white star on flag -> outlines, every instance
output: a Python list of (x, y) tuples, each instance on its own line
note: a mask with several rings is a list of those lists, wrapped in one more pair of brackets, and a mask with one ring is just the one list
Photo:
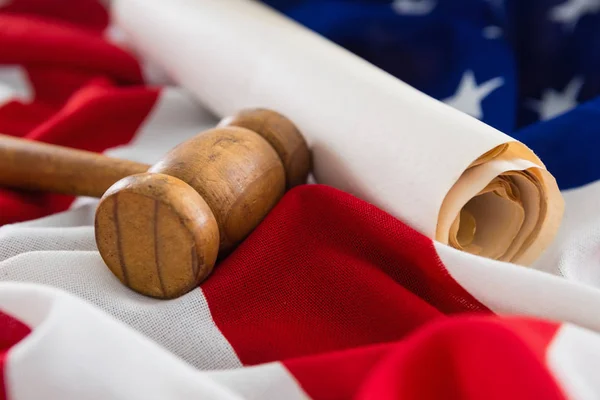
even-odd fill
[(467, 70), (464, 74), (454, 95), (442, 101), (443, 102), (480, 120), (483, 116), (483, 111), (481, 105), (482, 100), (488, 96), (492, 92), (504, 84), (504, 77), (497, 77), (489, 80), (479, 85), (477, 85), (473, 71)]
[(532, 99), (528, 99), (526, 103), (530, 108), (538, 112), (541, 121), (548, 120), (564, 113), (574, 108), (578, 104), (577, 99), (580, 90), (583, 85), (583, 78), (577, 77), (571, 80), (561, 93), (553, 89), (547, 89), (542, 93), (541, 100)]
[(587, 14), (596, 13), (600, 11), (600, 0), (567, 0), (566, 2), (554, 7), (550, 11), (550, 20), (561, 23), (568, 29), (572, 30), (578, 23), (581, 17)]
[(483, 36), (487, 39), (493, 40), (502, 37), (503, 31), (499, 26), (490, 25), (485, 27), (484, 28), (482, 32)]
[(396, 13), (403, 15), (426, 15), (430, 13), (435, 8), (436, 4), (436, 0), (396, 0), (392, 3), (392, 7)]

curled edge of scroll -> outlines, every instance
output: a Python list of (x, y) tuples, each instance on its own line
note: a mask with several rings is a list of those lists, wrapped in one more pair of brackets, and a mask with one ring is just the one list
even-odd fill
[(472, 254), (526, 266), (532, 264), (551, 243), (556, 235), (564, 212), (564, 202), (554, 178), (535, 154), (523, 144), (516, 140), (497, 146), (481, 156), (471, 164), (455, 183), (444, 199), (440, 211), (436, 231), (436, 240), (455, 248)]

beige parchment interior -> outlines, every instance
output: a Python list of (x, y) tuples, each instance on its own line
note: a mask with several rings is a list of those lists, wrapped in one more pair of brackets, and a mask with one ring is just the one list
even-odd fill
[(538, 258), (555, 237), (564, 211), (564, 202), (555, 180), (535, 154), (520, 142), (509, 142), (494, 148), (474, 161), (453, 186), (445, 198), (439, 213), (436, 234), (436, 240), (460, 250), (481, 256), (528, 266)]

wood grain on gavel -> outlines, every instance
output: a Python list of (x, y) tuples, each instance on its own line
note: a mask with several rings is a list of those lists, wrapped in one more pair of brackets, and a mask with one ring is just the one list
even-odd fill
[(219, 252), (227, 252), (242, 241), (260, 222), (281, 198), (286, 189), (305, 182), (311, 166), (311, 157), (305, 140), (291, 121), (272, 110), (252, 109), (223, 120), (217, 127), (204, 132), (178, 145), (153, 166), (106, 157), (98, 154), (14, 138), (0, 136), (0, 186), (100, 197), (95, 218), (95, 236), (100, 254), (111, 271), (126, 285), (139, 293), (158, 298), (173, 298), (188, 292), (204, 280), (212, 270)]
[(0, 134), (0, 186), (80, 196), (101, 197), (106, 190), (117, 181), (127, 176), (147, 171), (150, 165), (130, 161), (107, 157), (97, 153), (64, 147)]

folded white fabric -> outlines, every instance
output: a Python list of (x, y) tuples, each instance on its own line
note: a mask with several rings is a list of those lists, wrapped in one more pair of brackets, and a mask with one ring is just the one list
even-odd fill
[(275, 362), (248, 369), (230, 369), (201, 372), (134, 330), (110, 317), (86, 301), (57, 289), (35, 284), (1, 282), (0, 287), (0, 307), (2, 311), (16, 317), (33, 331), (12, 348), (6, 360), (9, 366), (6, 370), (4, 378), (9, 387), (12, 399), (166, 399), (187, 399), (191, 398), (237, 400), (252, 398), (276, 398), (281, 395), (291, 399), (302, 399), (306, 397), (290, 375), (280, 363)]
[(275, 109), (291, 118), (306, 136), (314, 155), (314, 175), (317, 181), (346, 191), (374, 204), (407, 223), (429, 237), (459, 249), (486, 257), (527, 265), (533, 262), (553, 239), (560, 223), (564, 205), (555, 181), (543, 164), (528, 148), (499, 131), (428, 96), (258, 2), (246, 0), (114, 0), (112, 14), (133, 49), (161, 67), (179, 84), (188, 89), (208, 108), (222, 118), (243, 108), (264, 107)]

